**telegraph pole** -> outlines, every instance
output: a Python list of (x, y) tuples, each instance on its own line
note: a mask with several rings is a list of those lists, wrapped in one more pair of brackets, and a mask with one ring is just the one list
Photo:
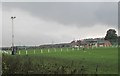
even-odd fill
[(17, 17), (13, 16), (11, 17), (12, 21), (12, 55), (15, 55), (15, 51), (14, 44), (14, 19)]

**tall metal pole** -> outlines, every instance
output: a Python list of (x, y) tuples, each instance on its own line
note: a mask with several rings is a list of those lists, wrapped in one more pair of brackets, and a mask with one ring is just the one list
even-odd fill
[(12, 55), (16, 54), (15, 53), (14, 44), (14, 22), (13, 21), (16, 17), (11, 16), (13, 17), (11, 17), (12, 21)]
[(11, 17), (12, 21), (12, 53), (10, 54), (14, 55), (14, 44), (13, 39), (14, 41), (13, 37), (14, 39), (13, 28), (13, 17)]

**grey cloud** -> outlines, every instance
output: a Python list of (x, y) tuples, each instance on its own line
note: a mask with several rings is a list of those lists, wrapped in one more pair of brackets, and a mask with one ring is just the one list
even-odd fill
[[(30, 45), (35, 45), (51, 43), (52, 41), (52, 40), (57, 43), (64, 42), (69, 42), (74, 38), (78, 38), (97, 37), (101, 36), (100, 37), (104, 36), (107, 29), (112, 28), (116, 28), (117, 22), (118, 13), (117, 8), (118, 10), (117, 3), (118, 2), (105, 2), (107, 3), (99, 2), (84, 2), (86, 3), (80, 2), (49, 2), (51, 3), (45, 2), (7, 2), (3, 3), (2, 2), (3, 6), (2, 7), (4, 12), (3, 15), (3, 29), (2, 33), (3, 45), (11, 45), (11, 26), (8, 25), (12, 25), (11, 24), (9, 16), (11, 16), (11, 14), (16, 13), (16, 15), (18, 15), (15, 21), (17, 26), (16, 25), (15, 38), (15, 44)], [(70, 26), (73, 24), (75, 24), (74, 26)], [(56, 32), (57, 29), (60, 32)], [(20, 17), (22, 16), (27, 16), (25, 17)], [(52, 21), (54, 22), (49, 22)], [(54, 23), (57, 22), (59, 23)], [(92, 26), (95, 25), (97, 26)], [(104, 26), (107, 25), (109, 26)], [(43, 23), (42, 21), (43, 19)]]
[(96, 15), (97, 20), (103, 22), (101, 23), (105, 23), (109, 25), (118, 25), (118, 7), (117, 3), (105, 3), (101, 5), (101, 7), (97, 10), (95, 15)]
[(25, 10), (31, 13), (31, 15), (42, 18), (43, 19), (51, 21), (55, 21), (61, 23), (61, 24), (70, 25), (74, 24), (79, 27), (86, 26), (92, 26), (96, 24), (101, 24), (105, 25), (103, 24), (110, 25), (117, 25), (117, 18), (118, 20), (117, 15), (118, 13), (117, 8), (118, 10), (117, 3), (118, 2), (104, 2), (106, 3), (102, 2), (23, 2), (19, 3), (21, 2), (16, 3), (12, 2), (14, 3), (9, 2), (11, 3), (3, 3), (3, 8), (7, 10), (9, 10), (6, 6), (10, 8), (11, 6), (11, 9), (19, 8), (20, 9)]
[(120, 1), (118, 4), (118, 34), (120, 37)]

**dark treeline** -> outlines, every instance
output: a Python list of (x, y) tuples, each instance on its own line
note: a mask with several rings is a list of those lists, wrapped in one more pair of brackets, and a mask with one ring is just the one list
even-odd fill
[(116, 30), (114, 29), (109, 29), (106, 34), (105, 38), (103, 39), (110, 41), (112, 45), (120, 45), (120, 35), (119, 37), (116, 33)]

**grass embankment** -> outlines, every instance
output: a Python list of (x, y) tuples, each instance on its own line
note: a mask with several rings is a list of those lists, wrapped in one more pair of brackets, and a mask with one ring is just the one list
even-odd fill
[(58, 47), (55, 52), (55, 49), (49, 49), (49, 51), (48, 53), (48, 49), (42, 49), (43, 52), (41, 54), (41, 49), (35, 49), (35, 54), (33, 49), (27, 50), (27, 56), (25, 53), (26, 51), (24, 50), (20, 50), (20, 56), (17, 51), (17, 55), (11, 56), (13, 55), (6, 55), (8, 54), (3, 55), (3, 63), (2, 61), (3, 67), (3, 73), (22, 74), (42, 74), (118, 74), (118, 49), (116, 48), (111, 47), (109, 48), (103, 48), (85, 49), (86, 50), (78, 49), (80, 50), (75, 49), (73, 50), (69, 48), (67, 52), (67, 48), (63, 48), (61, 53), (61, 49), (59, 48)]

